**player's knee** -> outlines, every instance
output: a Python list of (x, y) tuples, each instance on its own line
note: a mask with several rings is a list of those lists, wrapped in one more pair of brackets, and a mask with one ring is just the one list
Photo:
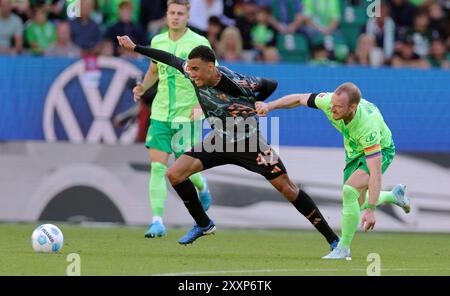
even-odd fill
[(343, 203), (344, 205), (351, 204), (359, 199), (359, 191), (355, 188), (347, 184), (343, 186)]
[(171, 168), (169, 168), (167, 172), (167, 177), (172, 186), (174, 185), (178, 185), (179, 184), (183, 181), (182, 174)]
[(167, 172), (167, 179), (169, 179), (170, 184), (175, 185), (179, 184), (179, 182), (178, 182), (180, 178), (179, 174), (175, 171), (173, 169), (169, 169)]
[(167, 171), (167, 166), (164, 164), (157, 162), (152, 162), (151, 165), (151, 175), (156, 176), (160, 176), (164, 177)]
[(285, 198), (289, 201), (293, 201), (297, 198), (298, 194), (298, 187), (294, 184), (289, 182), (281, 185), (279, 190)]

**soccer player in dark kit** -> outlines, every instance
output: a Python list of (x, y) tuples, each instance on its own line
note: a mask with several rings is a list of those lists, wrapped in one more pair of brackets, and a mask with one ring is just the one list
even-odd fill
[(169, 169), (167, 175), (172, 186), (181, 198), (197, 225), (179, 240), (179, 244), (190, 244), (201, 236), (214, 233), (216, 228), (214, 223), (203, 210), (192, 182), (188, 178), (193, 174), (217, 166), (229, 164), (237, 165), (261, 175), (269, 181), (301, 214), (305, 216), (326, 239), (332, 250), (336, 247), (339, 241), (338, 237), (333, 231), (310, 196), (292, 182), (288, 176), (282, 161), (273, 149), (259, 133), (259, 127), (254, 102), (266, 100), (275, 90), (278, 82), (272, 80), (243, 75), (230, 70), (222, 66), (215, 66), (216, 58), (214, 52), (206, 46), (198, 46), (189, 53), (187, 61), (164, 51), (140, 46), (133, 43), (128, 36), (117, 36), (120, 46), (147, 56), (158, 62), (166, 64), (175, 68), (189, 78), (193, 84), (200, 104), (213, 130), (203, 141), (197, 144), (190, 150), (181, 155)]

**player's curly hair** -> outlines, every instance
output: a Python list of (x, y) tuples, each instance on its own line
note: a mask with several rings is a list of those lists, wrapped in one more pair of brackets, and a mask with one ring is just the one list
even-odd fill
[(188, 57), (190, 59), (200, 58), (202, 61), (206, 62), (210, 62), (215, 63), (216, 59), (216, 57), (214, 51), (210, 48), (207, 46), (201, 45), (196, 47), (190, 52), (190, 53)]

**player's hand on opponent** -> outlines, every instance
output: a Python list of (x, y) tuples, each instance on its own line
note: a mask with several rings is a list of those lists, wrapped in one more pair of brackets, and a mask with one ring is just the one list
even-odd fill
[(141, 82), (137, 82), (136, 86), (133, 89), (133, 98), (135, 102), (139, 101), (144, 93), (145, 93), (144, 88)]
[(270, 110), (269, 105), (266, 103), (258, 101), (258, 102), (255, 103), (255, 109), (258, 115), (261, 116), (266, 116), (267, 114)]
[(117, 36), (118, 42), (120, 46), (126, 49), (131, 50), (135, 50), (133, 49), (137, 46), (136, 45), (127, 35), (123, 36)]
[(363, 230), (366, 232), (369, 230), (375, 229), (374, 228), (376, 222), (375, 215), (374, 211), (370, 209), (366, 209), (363, 213), (361, 219), (361, 227), (365, 229)]

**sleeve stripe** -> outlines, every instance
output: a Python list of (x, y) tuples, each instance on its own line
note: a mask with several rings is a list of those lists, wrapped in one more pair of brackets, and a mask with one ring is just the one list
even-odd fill
[(381, 145), (379, 144), (372, 146), (364, 149), (364, 152), (366, 156), (371, 155), (377, 153), (381, 151)]
[(376, 157), (380, 155), (381, 155), (381, 151), (379, 151), (373, 154), (369, 155), (366, 154), (366, 159), (368, 159)]
[(315, 98), (316, 98), (318, 94), (316, 93), (312, 93), (308, 99), (307, 103), (308, 107), (316, 109), (318, 109), (318, 108), (315, 102)]

